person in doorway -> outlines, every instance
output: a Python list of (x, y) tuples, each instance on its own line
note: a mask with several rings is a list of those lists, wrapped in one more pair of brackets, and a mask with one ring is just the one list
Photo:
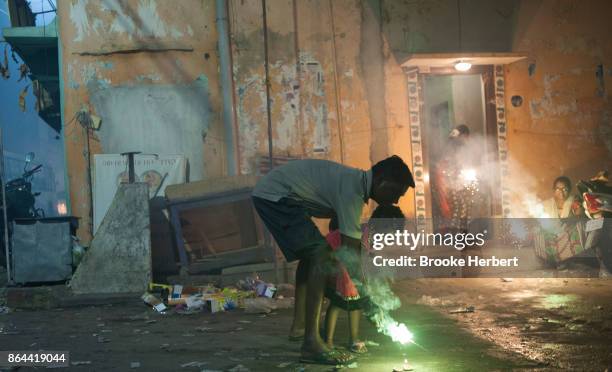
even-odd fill
[(476, 175), (465, 174), (464, 166), (467, 159), (462, 159), (461, 150), (465, 148), (470, 136), (470, 129), (465, 125), (459, 125), (450, 132), (445, 153), (436, 163), (433, 169), (432, 197), (434, 208), (434, 220), (436, 224), (436, 230), (444, 232), (467, 231), (467, 225), (469, 221), (473, 195), (475, 179), (471, 179)]
[[(349, 326), (349, 348), (352, 352), (361, 354), (367, 352), (366, 344), (359, 337), (359, 326), (362, 310), (367, 304), (368, 298), (361, 296), (346, 269), (342, 263), (338, 263), (334, 275), (329, 276), (328, 285), (324, 294), (330, 301), (326, 314), (324, 335), (326, 343), (329, 348), (334, 348), (334, 338), (337, 320), (340, 310), (344, 310), (348, 312)], [(376, 208), (370, 219), (384, 219), (403, 220), (404, 216), (400, 208), (392, 205), (381, 205)], [(341, 236), (336, 217), (332, 218), (329, 225), (330, 232), (326, 237), (327, 242), (334, 251), (341, 247)], [(362, 237), (362, 247), (369, 249), (369, 240), (368, 225), (364, 225)]]
[[(340, 257), (358, 288), (362, 290), (363, 278), (359, 278), (361, 271), (359, 255), (361, 235), (360, 220), (364, 205), (371, 199), (381, 205), (396, 204), (409, 188), (414, 186), (413, 177), (408, 167), (399, 156), (392, 156), (377, 163), (368, 171), (348, 167), (331, 161), (310, 159), (292, 161), (274, 169), (258, 182), (252, 193), (254, 207), (289, 262), (299, 260), (296, 275), (296, 297), (294, 318), (290, 333), (290, 339), (303, 339), (301, 351), (302, 361), (336, 365), (350, 362), (353, 358), (348, 354), (330, 349), (321, 338), (319, 331), (321, 306), (327, 276), (331, 271), (333, 257)], [(342, 247), (334, 254), (310, 217), (332, 218), (337, 217)]]

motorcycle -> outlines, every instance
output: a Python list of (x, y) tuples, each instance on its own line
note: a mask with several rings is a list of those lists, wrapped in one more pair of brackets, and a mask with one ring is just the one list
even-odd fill
[(612, 186), (609, 185), (609, 172), (603, 171), (588, 181), (582, 180), (577, 183), (577, 187), (585, 214), (589, 219), (584, 230), (586, 234), (585, 245), (585, 249), (593, 249), (600, 263), (600, 276), (611, 276), (612, 270)]
[(44, 217), (44, 210), (35, 207), (35, 198), (41, 194), (38, 192), (32, 194), (32, 180), (35, 174), (41, 171), (42, 165), (40, 164), (29, 170), (27, 169), (29, 165), (33, 160), (35, 155), (32, 151), (26, 155), (25, 161), (24, 172), (21, 177), (8, 181), (5, 187), (6, 196), (7, 218), (9, 222), (15, 219), (26, 218), (40, 218)]
[[(33, 161), (35, 154), (31, 152), (26, 154), (24, 167), (22, 176), (11, 180), (7, 182), (4, 188), (5, 197), (4, 204), (2, 204), (2, 190), (0, 190), (0, 242), (1, 250), (0, 265), (4, 266), (6, 262), (4, 248), (5, 242), (4, 238), (5, 230), (5, 217), (8, 227), (8, 236), (11, 237), (11, 222), (17, 219), (44, 218), (45, 215), (43, 210), (35, 206), (36, 197), (41, 194), (38, 192), (32, 193), (32, 181), (35, 174), (41, 171), (42, 165), (40, 164), (28, 170), (29, 165)], [(4, 215), (3, 207), (6, 207), (6, 214)]]

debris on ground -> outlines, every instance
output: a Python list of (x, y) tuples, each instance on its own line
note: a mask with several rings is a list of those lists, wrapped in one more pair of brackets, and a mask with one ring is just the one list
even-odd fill
[(258, 313), (262, 313), (266, 314), (272, 311), (277, 309), (276, 301), (272, 299), (268, 298), (254, 298), (245, 300), (245, 312), (254, 314)]
[(417, 300), (417, 304), (432, 306), (447, 306), (452, 305), (452, 302), (448, 300), (445, 300), (426, 295), (424, 295), (419, 299)]
[(380, 345), (379, 343), (372, 341), (369, 340), (365, 342), (366, 344), (366, 346), (379, 347)]
[(258, 296), (270, 298), (274, 297), (274, 296), (276, 292), (276, 288), (273, 284), (262, 282), (260, 282), (256, 287), (256, 292)]
[(6, 306), (0, 306), (0, 315), (3, 314), (8, 314), (10, 312), (10, 308)]
[(467, 313), (472, 313), (475, 311), (475, 307), (473, 306), (468, 306), (466, 307), (458, 308), (454, 310), (449, 311), (450, 314)]
[(151, 294), (147, 292), (142, 295), (142, 300), (146, 303), (151, 306), (160, 313), (162, 313), (167, 309), (163, 302), (158, 298), (152, 294)]
[(584, 330), (585, 326), (584, 324), (566, 324), (565, 327), (570, 330), (573, 331), (579, 331)]
[(141, 367), (141, 363), (139, 362), (131, 362), (130, 364), (130, 368), (135, 369), (135, 368), (139, 368)]
[(295, 295), (295, 286), (291, 284), (285, 283), (281, 283), (283, 284), (278, 284), (276, 287), (276, 294), (278, 298), (278, 296), (289, 297), (294, 297)]
[(189, 315), (198, 313), (202, 312), (202, 308), (189, 308), (185, 305), (183, 304), (179, 304), (174, 308), (174, 312), (178, 314), (185, 315)]
[(513, 282), (513, 279), (511, 278), (501, 278), (501, 281), (504, 282)]
[(339, 364), (334, 366), (333, 371), (340, 371), (340, 370), (348, 368), (349, 369), (354, 369), (359, 368), (359, 366), (357, 362), (353, 362), (349, 364)]
[(284, 362), (279, 364), (278, 363), (277, 368), (286, 368), (294, 363), (290, 362)]
[[(188, 315), (203, 312), (215, 313), (237, 309), (244, 309), (246, 313), (267, 314), (274, 310), (294, 307), (294, 297), (295, 287), (290, 284), (281, 284), (277, 285), (260, 280), (258, 274), (254, 274), (240, 281), (234, 286), (219, 288), (212, 284), (201, 286), (187, 286), (179, 284), (174, 285), (154, 283), (149, 284), (148, 291), (143, 294), (142, 300), (162, 314), (175, 314)], [(136, 315), (129, 318), (129, 320), (144, 320), (148, 323), (154, 323), (156, 320), (150, 320), (146, 317)], [(246, 324), (251, 321), (241, 321)]]

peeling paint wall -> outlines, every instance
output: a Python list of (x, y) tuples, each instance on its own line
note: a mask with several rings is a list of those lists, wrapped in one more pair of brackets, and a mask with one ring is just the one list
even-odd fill
[(372, 6), (381, 5), (381, 15), (385, 30), (384, 34), (392, 52), (398, 56), (414, 53), (432, 53), (481, 52), (506, 52), (511, 50), (517, 6), (521, 0), (383, 0), (379, 1), (367, 0)]
[(80, 237), (87, 242), (90, 238), (90, 204), (85, 130), (73, 119), (81, 108), (103, 118), (100, 130), (91, 134), (89, 139), (91, 153), (116, 153), (130, 151), (149, 153), (184, 154), (188, 158), (190, 179), (195, 180), (223, 175), (225, 171), (224, 133), (220, 117), (220, 90), (218, 74), (218, 59), (214, 1), (187, 0), (176, 2), (145, 0), (117, 1), (70, 0), (58, 2), (58, 10), (64, 84), (64, 101), (63, 114), (72, 214), (81, 217)]
[[(522, 1), (518, 15), (513, 50), (528, 52), (529, 59), (506, 66), (506, 105), (508, 125), (508, 140), (509, 154), (516, 162), (510, 178), (523, 179), (534, 187), (541, 199), (552, 196), (552, 182), (558, 175), (568, 175), (574, 182), (592, 176), (601, 169), (612, 169), (612, 104), (610, 100), (610, 89), (612, 85), (612, 44), (610, 40), (612, 29), (609, 16), (612, 12), (612, 3), (608, 1)], [(514, 107), (511, 102), (511, 96), (522, 96), (522, 106)], [(603, 66), (599, 75), (597, 66)]]
[[(363, 169), (393, 153), (401, 154), (407, 161), (410, 157), (407, 112), (400, 112), (406, 105), (407, 95), (392, 101), (400, 106), (392, 117), (395, 121), (388, 123), (385, 114), (385, 90), (391, 85), (406, 93), (402, 83), (403, 74), (396, 60), (384, 59), (380, 19), (372, 14), (370, 5), (358, 0), (344, 0), (338, 1), (318, 0), (298, 1), (288, 0), (268, 1), (265, 15), (267, 31), (267, 58), (264, 40), (264, 12), (261, 1), (232, 0), (229, 7), (233, 65), (241, 172), (246, 173), (257, 172), (258, 159), (268, 156), (268, 114), (266, 104), (266, 71), (263, 63), (267, 60), (270, 88), (270, 117), (272, 133), (273, 156), (286, 156), (329, 159)], [(389, 132), (397, 130), (397, 136), (391, 144), (387, 141), (372, 142)], [(383, 63), (394, 64), (393, 76), (387, 78)], [(402, 204), (407, 213), (411, 213), (413, 203), (404, 197)], [(370, 42), (377, 37), (378, 43)], [(375, 116), (376, 128), (372, 124)]]
[(191, 180), (202, 180), (205, 176), (206, 167), (204, 163), (203, 142), (209, 130), (210, 112), (208, 84), (199, 81), (192, 84), (183, 85), (142, 84), (135, 86), (121, 86), (90, 91), (90, 101), (104, 122), (98, 134), (102, 149), (108, 153), (121, 153), (133, 150), (157, 154), (185, 154), (189, 160), (189, 176)]
[(229, 8), (229, 19), (231, 32), (230, 39), (232, 53), (234, 88), (238, 134), (239, 171), (243, 174), (255, 173), (257, 165), (257, 155), (267, 154), (268, 143), (267, 128), (268, 119), (267, 115), (264, 58), (264, 45), (262, 11), (261, 1), (230, 1)]
[[(228, 10), (239, 173), (257, 173), (260, 159), (268, 156), (270, 129), (273, 155), (329, 159), (365, 169), (391, 154), (400, 154), (410, 165), (412, 156), (407, 77), (400, 65), (410, 53), (529, 51), (529, 59), (506, 67), (509, 153), (535, 178), (542, 192), (557, 173), (566, 173), (576, 178), (610, 162), (610, 107), (608, 98), (611, 76), (610, 26), (603, 15), (611, 13), (607, 1), (481, 0), (461, 0), (461, 26), (456, 0), (277, 0), (264, 2), (260, 0), (228, 0)], [(218, 177), (226, 170), (223, 128), (219, 116), (221, 106), (214, 1), (183, 0), (179, 2), (144, 0), (72, 0), (60, 3), (59, 11), (65, 91), (64, 116), (73, 213), (86, 218), (88, 206), (84, 133), (69, 120), (84, 106), (103, 118), (103, 128), (91, 143), (95, 152), (117, 151), (132, 146), (146, 152), (181, 149), (190, 157), (193, 178)], [(399, 202), (406, 215), (415, 216), (413, 190)], [(523, 95), (523, 106), (514, 109), (509, 99), (514, 95)], [(162, 96), (162, 105), (153, 103)]]

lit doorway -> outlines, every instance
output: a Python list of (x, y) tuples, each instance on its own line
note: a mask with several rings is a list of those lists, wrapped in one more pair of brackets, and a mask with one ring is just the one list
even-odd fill
[[(475, 184), (470, 183), (471, 194), (468, 213), (460, 213), (460, 230), (465, 230), (468, 224), (483, 222), (482, 218), (502, 216), (503, 192), (499, 178), (504, 175), (506, 145), (503, 65), (479, 65), (461, 73), (450, 67), (438, 67), (416, 66), (406, 70), (408, 84), (413, 168), (415, 175), (415, 200), (417, 227), (430, 231), (439, 229), (441, 223), (447, 227), (457, 227), (457, 219), (453, 220), (448, 207), (446, 217), (440, 215), (439, 195), (447, 195), (455, 201), (467, 199), (455, 197), (459, 194), (438, 187), (445, 182), (437, 183), (441, 161), (451, 153), (457, 153), (452, 164), (446, 164), (446, 169), (455, 173), (445, 180), (458, 180), (459, 185), (453, 185), (453, 190), (461, 189), (463, 175), (469, 175), (464, 180), (477, 180)], [(460, 125), (466, 126), (461, 130), (470, 134), (464, 149), (457, 152), (448, 136)], [(409, 67), (411, 60), (405, 64)], [(425, 62), (436, 62), (430, 59)]]
[(487, 129), (484, 81), (482, 74), (476, 72), (468, 74), (424, 74), (422, 81), (423, 105), (421, 110), (424, 141), (423, 145), (425, 165), (428, 171), (430, 202), (428, 207), (434, 232), (449, 229), (470, 230), (470, 223), (476, 219), (492, 217), (492, 200), (491, 187), (496, 180), (491, 175), (492, 161), (490, 139), (496, 140), (496, 132), (489, 135)]

